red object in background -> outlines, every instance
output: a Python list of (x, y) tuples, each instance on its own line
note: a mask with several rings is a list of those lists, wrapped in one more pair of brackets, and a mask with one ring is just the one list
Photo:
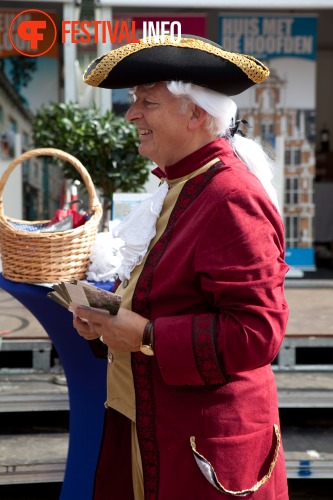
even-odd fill
[(76, 211), (78, 208), (78, 204), (73, 202), (78, 201), (78, 190), (76, 185), (72, 185), (71, 188), (71, 194), (70, 201), (72, 209)]
[(50, 222), (48, 223), (47, 228), (57, 223), (62, 221), (71, 214), (73, 221), (73, 228), (79, 227), (84, 224), (87, 220), (86, 214), (82, 214), (73, 209), (72, 206), (76, 206), (83, 202), (81, 201), (83, 200), (77, 199), (70, 202), (71, 208), (65, 208), (56, 210), (54, 216)]
[(48, 223), (47, 227), (48, 227), (58, 222), (60, 222), (70, 215), (72, 215), (73, 219), (73, 228), (79, 227), (85, 223), (87, 219), (85, 214), (81, 214), (71, 209), (59, 209), (57, 210), (56, 210), (55, 214), (52, 220)]

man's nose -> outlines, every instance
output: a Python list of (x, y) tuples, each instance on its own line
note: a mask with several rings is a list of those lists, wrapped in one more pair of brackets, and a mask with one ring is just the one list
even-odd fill
[(142, 114), (140, 111), (139, 107), (135, 101), (127, 111), (125, 115), (126, 120), (130, 122), (130, 121), (134, 121), (142, 116)]

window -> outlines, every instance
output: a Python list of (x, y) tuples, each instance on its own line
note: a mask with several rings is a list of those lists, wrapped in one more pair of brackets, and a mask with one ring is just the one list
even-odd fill
[(22, 144), (24, 149), (28, 149), (30, 141), (30, 139), (28, 133), (24, 132), (22, 134)]
[(286, 242), (286, 246), (291, 248), (296, 247), (298, 246), (299, 234), (299, 218), (296, 216), (287, 216), (286, 219), (285, 226), (286, 236), (285, 234)]
[(274, 124), (271, 122), (267, 122), (265, 123), (261, 123), (260, 128), (260, 135), (263, 140), (272, 148), (274, 149), (275, 147), (275, 141)]
[(17, 132), (17, 123), (14, 119), (10, 119), (9, 122), (9, 130), (15, 133)]
[(293, 205), (298, 204), (299, 200), (299, 179), (295, 177), (290, 177), (285, 179), (285, 204), (288, 205)]
[(297, 149), (298, 150), (294, 150), (294, 164), (296, 165), (300, 165), (301, 163), (301, 151)]
[(301, 152), (299, 149), (291, 148), (285, 151), (285, 164), (288, 165), (293, 166), (302, 164), (301, 163)]

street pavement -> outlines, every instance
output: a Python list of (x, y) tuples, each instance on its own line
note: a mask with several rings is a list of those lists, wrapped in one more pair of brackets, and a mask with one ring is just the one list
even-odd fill
[(49, 337), (35, 317), (19, 302), (4, 290), (0, 288), (0, 338), (6, 339), (37, 339), (35, 338), (44, 339)]
[(290, 312), (287, 328), (287, 334), (298, 335), (306, 334), (323, 335), (328, 335), (333, 336), (333, 281), (331, 281), (319, 284), (314, 288), (315, 283), (309, 283), (304, 287), (292, 287), (287, 281), (285, 292)]
[[(18, 460), (13, 450), (20, 449), (20, 465), (26, 472), (28, 482), (37, 478), (46, 482), (62, 480), (65, 468), (68, 443), (68, 434), (60, 429), (57, 433), (26, 435), (18, 434), (0, 436), (0, 456), (6, 457), (7, 463), (16, 463), (12, 471), (0, 464), (0, 484), (16, 484), (19, 471)], [(53, 366), (49, 373), (33, 373), (27, 374), (19, 370), (15, 373), (5, 372), (0, 363), (0, 412), (2, 420), (13, 412), (21, 415), (25, 412), (52, 412), (56, 414), (69, 408), (68, 392), (65, 379), (60, 366)], [(333, 279), (316, 279), (315, 275), (309, 279), (287, 279), (285, 288), (290, 314), (286, 336), (305, 335), (333, 337)], [(305, 373), (289, 372), (275, 372), (276, 379), (282, 408), (309, 408), (312, 403), (319, 408), (332, 408), (333, 365), (331, 370), (322, 373), (310, 372)], [(0, 288), (0, 351), (1, 340), (34, 339), (46, 340), (48, 335), (33, 315), (21, 304), (6, 292)], [(328, 450), (318, 463), (322, 474), (333, 461), (332, 449), (333, 441), (332, 433), (325, 434), (327, 428), (318, 430), (323, 433), (319, 437), (311, 431), (308, 437), (302, 430), (302, 440), (295, 429), (287, 429), (285, 444), (289, 477), (297, 477), (300, 461), (300, 457), (304, 458), (304, 451), (297, 448), (304, 444), (306, 450), (313, 450), (318, 443), (324, 443)], [(290, 498), (314, 500), (312, 496), (305, 496), (301, 492), (301, 496), (291, 495)], [(328, 500), (328, 496), (317, 496), (316, 500)], [(37, 468), (42, 464), (42, 472)], [(29, 463), (34, 459), (34, 464)]]
[[(287, 329), (287, 334), (300, 334), (333, 335), (333, 278), (331, 279), (286, 279), (285, 291), (290, 311), (289, 319)], [(0, 288), (0, 338), (9, 339), (44, 339), (48, 337), (45, 331), (33, 315), (21, 304), (6, 292)]]

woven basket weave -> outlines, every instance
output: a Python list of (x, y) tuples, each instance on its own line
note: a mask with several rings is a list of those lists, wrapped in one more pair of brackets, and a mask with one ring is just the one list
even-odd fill
[[(75, 279), (84, 279), (89, 265), (91, 248), (98, 231), (98, 226), (102, 216), (102, 207), (98, 199), (94, 185), (87, 170), (77, 158), (61, 150), (52, 148), (41, 148), (28, 151), (19, 156), (7, 167), (0, 180), (0, 249), (4, 277), (12, 281), (30, 283), (54, 283), (62, 281), (69, 281)], [(50, 221), (22, 221), (4, 216), (3, 207), (3, 192), (8, 178), (17, 165), (33, 157), (53, 156), (72, 164), (80, 174), (87, 189), (89, 200), (89, 209), (87, 213), (91, 216), (82, 226), (69, 230), (51, 233), (47, 232), (36, 232), (36, 228), (44, 228)]]

